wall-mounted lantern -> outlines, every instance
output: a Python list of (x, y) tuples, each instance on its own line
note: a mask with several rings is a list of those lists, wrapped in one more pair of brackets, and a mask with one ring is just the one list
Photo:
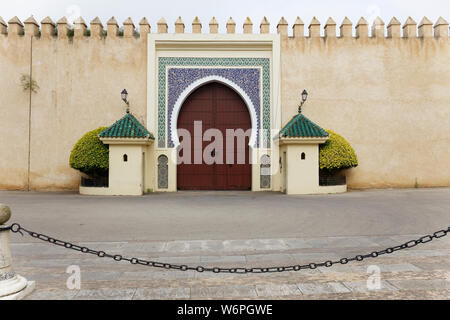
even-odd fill
[(123, 101), (127, 104), (127, 108), (126, 112), (129, 113), (129, 101), (127, 99), (128, 93), (126, 89), (123, 89), (121, 93), (121, 97)]
[(298, 111), (300, 113), (301, 113), (301, 109), (303, 105), (307, 99), (308, 95), (307, 91), (304, 89), (301, 95), (302, 99), (302, 100), (299, 106)]

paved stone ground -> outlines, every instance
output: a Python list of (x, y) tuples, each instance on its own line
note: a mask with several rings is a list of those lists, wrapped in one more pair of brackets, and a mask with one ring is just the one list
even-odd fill
[[(449, 225), (450, 217), (450, 189), (429, 189), (352, 192), (345, 195), (288, 197), (277, 194), (256, 195), (257, 201), (249, 201), (254, 195), (246, 193), (182, 193), (175, 195), (156, 195), (140, 198), (121, 197), (110, 199), (89, 197), (85, 198), (71, 194), (53, 194), (0, 192), (0, 202), (8, 203), (16, 214), (13, 219), (32, 229), (99, 250), (158, 261), (192, 265), (249, 267), (289, 265), (316, 262), (367, 253), (405, 242)], [(305, 271), (269, 274), (250, 274), (244, 275), (185, 272), (156, 269), (83, 254), (14, 234), (11, 246), (15, 271), (36, 282), (36, 290), (28, 299), (264, 299), (450, 299), (450, 236), (420, 246), (362, 262)], [(213, 213), (231, 214), (240, 237), (231, 237), (236, 234), (226, 216), (218, 220), (226, 225), (212, 227), (216, 233), (210, 233), (204, 221), (197, 227), (189, 220), (197, 216), (195, 209), (203, 204), (211, 204)], [(137, 211), (146, 217), (136, 218), (153, 230), (160, 229), (146, 237), (141, 228), (134, 229), (135, 222), (119, 224), (107, 215), (111, 212), (112, 217), (119, 217), (118, 212), (135, 217)], [(81, 270), (81, 290), (68, 290), (66, 284), (69, 275), (66, 270), (69, 265), (78, 265)], [(367, 289), (367, 281), (372, 274), (367, 270), (372, 264), (380, 268), (381, 289), (371, 290)], [(79, 225), (88, 214), (95, 215), (90, 221), (98, 228), (89, 233)], [(151, 224), (152, 216), (145, 215), (144, 204), (151, 208), (157, 207), (161, 217), (156, 215), (156, 226)], [(305, 230), (309, 227), (321, 232), (313, 237), (311, 232), (296, 232), (292, 226), (307, 224), (300, 229)], [(190, 229), (177, 233), (167, 226), (182, 224), (183, 220)], [(274, 213), (265, 211), (272, 201), (278, 201), (280, 208)], [(340, 219), (334, 218), (337, 228), (323, 218), (336, 214)], [(192, 231), (198, 231), (198, 237), (213, 234), (208, 240), (196, 240)], [(269, 224), (282, 224), (284, 218), (285, 231), (271, 228)], [(258, 212), (260, 216), (251, 226), (247, 219)], [(270, 229), (260, 233), (261, 237), (254, 237), (258, 227)], [(177, 206), (179, 210), (184, 206), (184, 216), (174, 213)], [(165, 201), (169, 209), (163, 213), (159, 211)], [(233, 213), (239, 203), (239, 215)], [(404, 230), (415, 230), (424, 232), (404, 232)], [(172, 224), (175, 217), (182, 220)], [(166, 220), (166, 227), (158, 222)], [(245, 232), (246, 227), (251, 229), (250, 233)], [(377, 219), (376, 210), (381, 213)]]
[[(385, 256), (356, 263), (296, 272), (240, 275), (187, 272), (157, 269), (99, 258), (43, 243), (16, 243), (11, 245), (14, 258), (15, 271), (37, 282), (36, 291), (27, 299), (233, 299), (237, 298), (252, 299), (450, 299), (450, 237), (445, 237), (424, 245)], [(284, 238), (278, 239), (177, 241), (157, 242), (90, 242), (81, 244), (116, 254), (126, 253), (131, 256), (172, 263), (214, 266), (245, 266), (290, 265), (297, 263), (319, 262), (362, 253), (367, 253), (420, 236), (419, 235), (375, 237)], [(81, 271), (81, 290), (69, 290), (65, 285), (70, 274), (65, 271), (69, 265), (78, 265)], [(367, 282), (372, 273), (368, 267), (376, 265), (380, 270), (381, 289), (368, 290)]]

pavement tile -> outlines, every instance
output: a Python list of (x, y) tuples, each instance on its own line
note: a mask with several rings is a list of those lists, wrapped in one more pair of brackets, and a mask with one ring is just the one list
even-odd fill
[(78, 290), (56, 289), (41, 289), (37, 286), (36, 288), (29, 296), (25, 297), (24, 301), (25, 300), (68, 300), (73, 299), (78, 292)]
[[(42, 272), (36, 273), (22, 273), (21, 275), (26, 277), (28, 280), (32, 281), (36, 281), (36, 283), (49, 282), (51, 282), (66, 283), (67, 279), (70, 275), (65, 273), (48, 273), (44, 271), (46, 270), (39, 270)], [(16, 268), (16, 273), (18, 273), (17, 269)]]
[(242, 255), (240, 256), (236, 256), (234, 255), (230, 256), (224, 255), (220, 255), (222, 256), (200, 256), (200, 262), (215, 263), (224, 263), (222, 262), (229, 263), (235, 263), (233, 262), (245, 263), (246, 261), (246, 257)]
[(360, 292), (381, 291), (394, 291), (398, 290), (397, 288), (388, 282), (383, 280), (380, 281), (380, 287), (379, 289), (373, 288), (375, 289), (369, 289), (368, 286), (368, 282), (367, 280), (365, 281), (359, 281), (343, 282), (344, 285), (353, 291)]
[(297, 285), (293, 284), (271, 284), (267, 285), (256, 285), (256, 291), (258, 295), (258, 296), (265, 297), (279, 296), (292, 295), (300, 295), (302, 294)]
[(183, 288), (163, 287), (160, 288), (138, 288), (133, 296), (133, 300), (146, 300), (167, 299), (190, 299), (190, 288)]
[(290, 255), (296, 263), (301, 264), (317, 263), (324, 262), (328, 260), (333, 260), (333, 261), (341, 258), (342, 257), (337, 254), (333, 253), (292, 253), (294, 254), (290, 254)]
[(381, 272), (399, 272), (414, 271), (418, 271), (422, 270), (418, 267), (412, 264), (408, 263), (402, 263), (398, 264), (374, 264), (376, 265), (380, 268)]
[(222, 286), (203, 286), (199, 287), (191, 287), (191, 299), (197, 299), (216, 298), (224, 298), (224, 287)]
[(256, 291), (254, 286), (237, 285), (233, 286), (226, 285), (224, 286), (211, 286), (195, 287), (191, 287), (191, 299), (203, 299), (226, 298), (242, 298), (244, 297), (249, 298), (257, 296)]
[(372, 260), (370, 264), (368, 264), (361, 266), (353, 265), (349, 264), (341, 265), (334, 265), (329, 268), (318, 268), (323, 273), (333, 273), (340, 272), (347, 273), (349, 272), (366, 274), (371, 272), (368, 267), (375, 266), (380, 268), (380, 272), (397, 272), (416, 271), (420, 271), (421, 269), (414, 265), (409, 263), (393, 264), (375, 264), (376, 260)]
[(143, 259), (148, 259), (154, 261), (162, 263), (179, 264), (196, 264), (200, 263), (200, 256), (196, 255), (194, 256), (177, 256), (159, 257), (145, 258)]
[(144, 242), (136, 243), (132, 242), (128, 242), (121, 245), (120, 248), (122, 252), (145, 253), (158, 253), (163, 252), (167, 250), (166, 246), (168, 242)]
[(193, 279), (195, 275), (193, 271), (188, 271), (182, 272), (173, 270), (161, 271), (150, 270), (146, 271), (126, 271), (121, 274), (120, 279), (125, 280), (133, 280), (154, 279)]
[(449, 255), (450, 251), (445, 252), (447, 251), (441, 249), (439, 250), (435, 249), (423, 250), (414, 248), (412, 249), (407, 249), (400, 251), (394, 252), (396, 253), (392, 254), (398, 257), (427, 257), (444, 256)]
[(249, 285), (250, 286), (240, 285), (236, 285), (232, 286), (224, 286), (223, 289), (224, 298), (253, 298), (257, 296), (257, 293), (255, 289), (255, 286)]
[(253, 239), (249, 240), (227, 240), (223, 241), (223, 250), (227, 252), (231, 251), (235, 252), (239, 252), (243, 251), (246, 252), (250, 252), (266, 250), (284, 250), (289, 248), (286, 242), (281, 239)]
[(327, 294), (338, 293), (346, 293), (351, 291), (341, 283), (337, 282), (328, 282), (326, 283), (297, 283), (297, 285), (301, 292), (305, 295)]
[[(376, 247), (378, 244), (367, 237), (357, 237), (351, 236), (353, 237), (327, 237), (319, 242), (319, 248), (340, 248), (353, 247), (357, 248), (372, 247)], [(312, 239), (311, 243), (318, 240)]]
[(127, 289), (105, 288), (100, 289), (90, 290), (80, 290), (73, 299), (76, 300), (131, 300), (136, 290), (137, 289)]
[(207, 241), (208, 240), (196, 240), (180, 241), (176, 240), (178, 241), (171, 241), (167, 242), (165, 247), (165, 251), (170, 252), (176, 253), (183, 252), (187, 252), (202, 251), (207, 248), (208, 248)]
[(251, 263), (261, 263), (267, 261), (269, 261), (275, 265), (281, 265), (287, 263), (293, 263), (294, 261), (292, 255), (285, 253), (275, 253), (271, 254), (252, 254), (246, 255), (247, 262), (250, 264)]
[(202, 272), (201, 273), (197, 272), (195, 272), (195, 279), (229, 279), (240, 278), (244, 278), (250, 276), (247, 274), (242, 274), (222, 273)]
[(400, 289), (407, 290), (450, 290), (450, 278), (446, 279), (442, 279), (410, 280), (389, 280), (393, 285)]
[(286, 238), (288, 239), (283, 239), (289, 249), (295, 249), (312, 248), (312, 246), (309, 242), (308, 239), (300, 238)]
[(417, 261), (413, 262), (413, 265), (417, 266), (419, 268), (426, 270), (446, 270), (450, 271), (450, 260), (444, 261), (434, 262), (430, 262), (426, 260), (422, 260), (424, 261)]

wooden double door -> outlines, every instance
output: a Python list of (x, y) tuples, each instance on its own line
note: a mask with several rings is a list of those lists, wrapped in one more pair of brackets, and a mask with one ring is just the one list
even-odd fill
[[(190, 163), (178, 163), (177, 168), (177, 187), (181, 190), (251, 190), (251, 171), (249, 143), (249, 134), (242, 138), (234, 137), (232, 145), (227, 145), (227, 129), (240, 129), (244, 132), (249, 133), (251, 128), (251, 119), (246, 104), (234, 90), (220, 83), (212, 82), (197, 89), (187, 98), (182, 107), (178, 119), (178, 129), (186, 129), (190, 134), (191, 139), (190, 148)], [(200, 137), (195, 137), (194, 123), (196, 122), (197, 128), (197, 133), (201, 132), (202, 137), (208, 129), (216, 129), (222, 133), (222, 148), (212, 149), (208, 147), (214, 140), (201, 139), (202, 143), (193, 143), (196, 138), (198, 142)], [(205, 152), (215, 157), (215, 162), (211, 164), (204, 156)], [(201, 161), (195, 161), (194, 152), (201, 155)], [(181, 150), (179, 154), (180, 159), (185, 159), (184, 154), (185, 150)], [(198, 130), (199, 123), (201, 123), (201, 131)], [(183, 138), (179, 134), (181, 142)], [(228, 142), (232, 142), (229, 137)]]

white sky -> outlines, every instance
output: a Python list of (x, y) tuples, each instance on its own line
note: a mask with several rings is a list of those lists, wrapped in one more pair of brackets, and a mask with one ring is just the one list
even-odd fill
[(208, 23), (214, 15), (219, 23), (219, 32), (224, 32), (226, 22), (231, 15), (237, 24), (237, 32), (242, 32), (242, 23), (248, 15), (254, 23), (254, 33), (259, 32), (259, 24), (264, 16), (268, 17), (273, 33), (279, 20), (283, 15), (291, 26), (297, 16), (301, 17), (306, 27), (315, 15), (323, 25), (330, 16), (340, 25), (346, 15), (355, 24), (362, 15), (371, 23), (379, 15), (387, 24), (394, 15), (403, 23), (410, 15), (418, 24), (424, 15), (434, 22), (441, 16), (449, 22), (450, 16), (450, 0), (304, 0), (210, 0), (159, 0), (155, 1), (115, 0), (0, 0), (0, 15), (6, 21), (17, 15), (22, 21), (32, 15), (39, 22), (48, 15), (55, 21), (65, 15), (71, 22), (81, 15), (88, 24), (94, 17), (99, 16), (106, 29), (106, 22), (111, 16), (115, 16), (120, 25), (129, 15), (133, 20), (136, 26), (142, 17), (146, 17), (150, 23), (153, 31), (156, 30), (156, 23), (163, 15), (169, 25), (169, 32), (173, 32), (175, 19), (181, 15), (186, 27), (186, 32), (191, 32), (191, 22), (197, 15), (203, 24), (203, 32), (209, 32)]

